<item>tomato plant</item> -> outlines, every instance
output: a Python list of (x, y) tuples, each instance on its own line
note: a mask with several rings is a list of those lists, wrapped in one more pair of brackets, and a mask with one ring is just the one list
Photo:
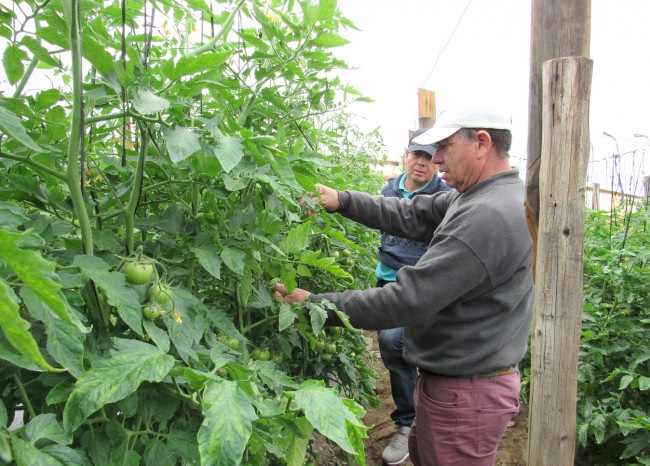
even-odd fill
[[(364, 134), (344, 108), (364, 96), (335, 75), (348, 65), (334, 55), (352, 22), (341, 16), (334, 1), (288, 2), (265, 0), (206, 2), (35, 2), (17, 0), (11, 10), (0, 6), (0, 41), (4, 69), (0, 111), (0, 170), (4, 186), (0, 193), (0, 356), (0, 457), (21, 464), (80, 463), (103, 464), (154, 464), (162, 458), (173, 464), (299, 464), (311, 458), (309, 438), (315, 429), (337, 444), (357, 462), (363, 464), (363, 405), (375, 403), (369, 366), (349, 350), (362, 341), (360, 332), (348, 330), (337, 341), (336, 366), (321, 360), (311, 345), (322, 334), (329, 303), (297, 308), (275, 302), (267, 284), (276, 276), (290, 289), (299, 286), (315, 292), (372, 286), (377, 234), (339, 216), (307, 215), (297, 202), (323, 180), (341, 189), (354, 188), (376, 193), (384, 179), (368, 167), (384, 150), (376, 131)], [(355, 277), (326, 252), (345, 248), (355, 251)], [(335, 425), (321, 419), (325, 411), (340, 421)], [(259, 359), (250, 360), (248, 348), (260, 348)], [(295, 395), (286, 411), (286, 391)], [(13, 421), (25, 427), (8, 430)]]

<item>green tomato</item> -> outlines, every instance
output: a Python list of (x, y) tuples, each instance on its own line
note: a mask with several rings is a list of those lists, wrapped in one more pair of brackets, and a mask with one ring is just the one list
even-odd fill
[(336, 259), (337, 257), (338, 259), (340, 255), (339, 251), (334, 251), (330, 253), (329, 256)]
[(323, 350), (325, 347), (325, 343), (323, 340), (319, 339), (317, 339), (314, 344), (315, 349), (319, 351)]
[(148, 296), (152, 302), (162, 305), (166, 303), (171, 299), (173, 294), (172, 290), (169, 286), (159, 282), (157, 282), (150, 287), (148, 291)]
[(147, 318), (147, 319), (154, 320), (161, 316), (161, 311), (162, 311), (159, 305), (155, 303), (148, 303), (143, 307), (142, 312), (143, 316)]
[(240, 345), (240, 341), (237, 338), (228, 336), (225, 341), (224, 344), (230, 348), (234, 350), (238, 350)]
[(326, 353), (333, 354), (335, 354), (337, 351), (337, 345), (332, 343), (328, 343), (327, 345), (326, 343), (325, 349)]
[(146, 262), (128, 261), (123, 269), (123, 273), (124, 273), (128, 282), (134, 284), (139, 285), (148, 283), (154, 272), (154, 264)]
[(341, 337), (342, 331), (341, 327), (333, 326), (332, 327), (328, 327), (328, 332), (335, 338)]
[(281, 354), (277, 354), (273, 356), (273, 361), (275, 364), (279, 364), (282, 363), (283, 359), (283, 357)]
[(326, 353), (325, 353), (320, 356), (323, 361), (331, 361), (333, 357), (332, 354)]
[(342, 249), (340, 253), (342, 257), (350, 257), (351, 255), (351, 251), (347, 249)]
[(269, 350), (265, 349), (254, 349), (252, 353), (252, 358), (261, 361), (267, 361), (271, 358), (271, 354)]

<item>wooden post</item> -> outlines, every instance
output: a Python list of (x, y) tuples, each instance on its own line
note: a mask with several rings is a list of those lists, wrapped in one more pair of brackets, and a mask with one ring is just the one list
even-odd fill
[(418, 88), (418, 128), (431, 128), (435, 122), (435, 95), (434, 91)]
[(589, 157), (589, 104), (593, 61), (583, 57), (570, 57), (547, 61), (543, 67), (543, 124), (540, 166), (540, 207), (535, 314), (531, 339), (531, 391), (530, 396), (528, 464), (536, 466), (572, 466), (574, 462), (577, 392), (578, 359), (583, 305), (583, 264), (584, 204), (587, 168)]
[(591, 0), (533, 0), (531, 11), (531, 49), (530, 72), (528, 149), (526, 179), (526, 198), (525, 202), (526, 216), (533, 240), (534, 253), (537, 248), (537, 227), (539, 216), (539, 178), (542, 131), (542, 64), (549, 60), (562, 57), (589, 57), (591, 24)]
[(592, 208), (594, 211), (598, 211), (600, 207), (600, 185), (599, 183), (595, 183), (593, 184), (592, 197)]

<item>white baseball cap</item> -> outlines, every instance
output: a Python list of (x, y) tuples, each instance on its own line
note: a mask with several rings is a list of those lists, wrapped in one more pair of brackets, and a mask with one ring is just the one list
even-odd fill
[(442, 140), (452, 135), (462, 128), (511, 130), (511, 117), (508, 115), (497, 110), (490, 109), (470, 108), (461, 109), (441, 112), (434, 124), (433, 127), (417, 137), (413, 138), (412, 142), (421, 145), (427, 145), (436, 144)]

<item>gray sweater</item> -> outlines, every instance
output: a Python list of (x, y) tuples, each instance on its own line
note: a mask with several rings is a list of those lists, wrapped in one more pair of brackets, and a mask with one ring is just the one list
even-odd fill
[(353, 191), (338, 192), (342, 207), (338, 212), (370, 227), (415, 240), (429, 242), (429, 248), (415, 266), (405, 266), (398, 271), (396, 281), (381, 288), (311, 295), (311, 301), (330, 300), (341, 311), (347, 314), (355, 327), (369, 329), (405, 327), (404, 357), (410, 364), (433, 373), (455, 376), (487, 372), (517, 364), (526, 352), (532, 317), (533, 297), (532, 266), (533, 259), (531, 238), (524, 216), (524, 183), (520, 180), (517, 170), (510, 170), (489, 177), (462, 193), (455, 191), (416, 196), (411, 200), (375, 196)]

